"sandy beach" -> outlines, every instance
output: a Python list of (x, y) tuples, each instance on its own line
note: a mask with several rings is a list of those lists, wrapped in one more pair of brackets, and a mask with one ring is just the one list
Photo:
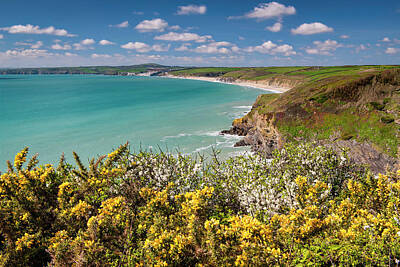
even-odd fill
[(183, 79), (198, 80), (202, 81), (215, 82), (229, 84), (255, 88), (272, 92), (277, 93), (283, 93), (291, 89), (292, 88), (280, 87), (272, 86), (255, 81), (244, 81), (226, 82), (214, 77), (208, 77), (188, 76), (180, 76), (166, 75), (162, 77), (179, 79)]

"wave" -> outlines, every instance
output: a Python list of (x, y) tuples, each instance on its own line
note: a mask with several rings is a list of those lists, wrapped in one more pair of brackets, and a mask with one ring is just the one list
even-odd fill
[(238, 109), (242, 109), (251, 110), (252, 106), (235, 106), (232, 108)]
[(164, 142), (169, 139), (174, 139), (184, 137), (197, 136), (201, 137), (202, 136), (209, 136), (211, 137), (224, 136), (220, 134), (220, 131), (206, 131), (208, 132), (204, 132), (186, 133), (179, 133), (178, 135), (170, 136), (165, 136), (160, 140), (163, 142)]

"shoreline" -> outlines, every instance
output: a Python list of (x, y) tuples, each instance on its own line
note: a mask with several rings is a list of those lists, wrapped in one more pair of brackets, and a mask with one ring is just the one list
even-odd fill
[(236, 81), (232, 82), (228, 82), (222, 81), (217, 78), (209, 77), (187, 76), (183, 76), (163, 75), (165, 76), (160, 76), (158, 77), (163, 77), (175, 79), (181, 79), (194, 80), (210, 82), (214, 82), (233, 85), (236, 85), (244, 87), (248, 87), (258, 89), (275, 93), (283, 93), (290, 90), (292, 88), (278, 87), (274, 87), (260, 83), (256, 82), (248, 81), (242, 81), (238, 82)]

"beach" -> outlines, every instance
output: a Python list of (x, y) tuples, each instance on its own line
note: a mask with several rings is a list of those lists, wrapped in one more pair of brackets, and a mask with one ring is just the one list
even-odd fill
[(195, 80), (213, 82), (235, 85), (255, 88), (268, 91), (270, 92), (279, 93), (283, 93), (291, 89), (292, 88), (284, 87), (272, 86), (261, 82), (245, 80), (237, 80), (232, 82), (224, 81), (217, 77), (210, 77), (188, 76), (179, 76), (169, 75), (170, 74), (162, 76), (163, 77), (178, 79), (184, 79)]

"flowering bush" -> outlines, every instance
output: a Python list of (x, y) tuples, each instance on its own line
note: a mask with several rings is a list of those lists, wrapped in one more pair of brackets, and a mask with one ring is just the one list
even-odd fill
[(8, 171), (0, 175), (0, 266), (34, 265), (67, 266), (126, 266), (169, 265), (188, 266), (309, 265), (383, 265), (398, 264), (400, 259), (400, 171), (372, 177), (365, 168), (351, 164), (345, 154), (338, 155), (327, 149), (310, 145), (293, 146), (289, 144), (269, 160), (257, 155), (236, 157), (223, 162), (216, 160), (205, 162), (181, 155), (175, 156), (165, 153), (142, 152), (134, 154), (130, 153), (126, 144), (110, 154), (91, 161), (86, 168), (75, 153), (76, 167), (66, 164), (62, 156), (58, 168), (48, 165), (37, 167), (36, 155), (26, 165), (28, 149), (24, 149), (16, 156), (13, 164), (8, 163)]

